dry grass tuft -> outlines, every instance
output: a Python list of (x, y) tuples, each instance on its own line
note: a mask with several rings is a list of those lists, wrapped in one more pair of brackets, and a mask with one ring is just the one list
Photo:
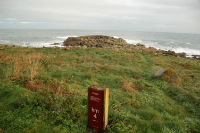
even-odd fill
[(76, 67), (75, 63), (71, 63), (71, 67), (74, 68)]
[(33, 81), (27, 81), (25, 84), (25, 88), (29, 89), (34, 92), (36, 92), (40, 91), (40, 89), (37, 83)]
[(5, 62), (3, 63), (9, 64), (10, 61), (11, 63), (11, 56), (6, 54), (4, 51), (0, 51), (0, 61)]
[(116, 52), (120, 50), (118, 48), (114, 48), (114, 49), (112, 50)]
[(68, 93), (68, 91), (63, 88), (65, 87), (61, 86), (58, 82), (52, 82), (54, 81), (50, 82), (46, 83), (47, 82), (39, 81), (26, 81), (25, 84), (25, 88), (26, 88), (34, 92), (39, 92), (45, 89), (49, 92), (53, 92), (53, 94), (54, 96), (61, 95), (61, 96)]
[[(125, 79), (123, 80), (123, 87), (122, 90), (123, 90), (127, 92), (130, 94), (134, 97), (138, 93), (138, 90), (139, 88), (135, 84), (133, 84), (134, 81), (133, 81), (133, 79), (130, 80)], [(131, 81), (132, 80), (132, 81)]]
[(20, 77), (27, 76), (28, 78), (28, 79), (32, 80), (38, 75), (40, 64), (41, 66), (40, 61), (41, 61), (45, 59), (43, 55), (38, 53), (33, 53), (28, 55), (28, 56), (23, 53), (18, 54), (14, 54), (0, 53), (0, 61), (2, 61), (9, 66), (6, 72), (4, 72), (4, 74), (7, 78), (9, 80), (13, 80), (11, 81), (18, 79)]
[(96, 70), (98, 71), (102, 71), (103, 69), (104, 68), (100, 65), (98, 63), (95, 67)]
[(61, 65), (63, 63), (63, 59), (60, 59), (58, 63), (58, 65)]
[(41, 64), (37, 61), (39, 60), (34, 60), (32, 63), (32, 64), (29, 69), (30, 69), (30, 76), (29, 77), (32, 81), (33, 79), (34, 78), (38, 75), (39, 70), (38, 72), (38, 69), (40, 65)]

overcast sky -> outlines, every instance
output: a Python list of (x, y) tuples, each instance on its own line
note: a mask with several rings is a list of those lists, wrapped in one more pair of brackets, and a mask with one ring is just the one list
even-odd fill
[(170, 32), (191, 33), (200, 33), (200, 0), (0, 0), (0, 28), (6, 28), (29, 29), (80, 29), (103, 30), (120, 30), (143, 31)]

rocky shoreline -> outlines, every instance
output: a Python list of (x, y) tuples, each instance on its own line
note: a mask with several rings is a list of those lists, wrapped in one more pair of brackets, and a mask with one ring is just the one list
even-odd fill
[(176, 53), (173, 51), (168, 50), (168, 51), (163, 50), (159, 49), (159, 50), (153, 47), (151, 47), (147, 48), (144, 44), (137, 43), (136, 45), (132, 44), (128, 44), (124, 39), (120, 38), (116, 38), (108, 36), (98, 35), (93, 35), (89, 36), (85, 36), (73, 37), (69, 37), (64, 41), (63, 45), (66, 46), (72, 46), (72, 47), (76, 46), (88, 48), (92, 48), (92, 47), (108, 49), (116, 50), (128, 50), (144, 52), (148, 53), (163, 54), (171, 55), (177, 57), (187, 58), (200, 60), (200, 55), (193, 55), (193, 57), (186, 57), (186, 53)]
[[(90, 48), (98, 48), (116, 50), (114, 51), (123, 50), (127, 50), (143, 52), (149, 53), (160, 54), (173, 55), (171, 56), (186, 58), (200, 60), (200, 55), (192, 55), (192, 57), (186, 57), (186, 53), (176, 53), (173, 51), (168, 50), (168, 51), (163, 50), (152, 47), (147, 48), (144, 44), (137, 43), (136, 45), (127, 43), (124, 39), (120, 38), (116, 38), (108, 36), (100, 35), (91, 35), (87, 36), (71, 37), (69, 37), (63, 42), (63, 46), (64, 46), (68, 47), (63, 49), (69, 49), (69, 47), (73, 47)], [(0, 49), (3, 50), (3, 47), (21, 47), (23, 46), (12, 44), (0, 44)], [(49, 44), (51, 45), (56, 45), (53, 47), (44, 47), (43, 45), (43, 48), (60, 48), (61, 50), (61, 47), (56, 46), (61, 44), (59, 43)], [(27, 48), (31, 48), (29, 45)]]
[(0, 44), (1, 49), (3, 47), (22, 47), (22, 46), (14, 44)]

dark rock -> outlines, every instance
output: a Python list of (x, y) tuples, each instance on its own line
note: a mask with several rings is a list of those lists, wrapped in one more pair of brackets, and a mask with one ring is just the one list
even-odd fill
[(111, 47), (115, 45), (122, 46), (126, 45), (127, 43), (124, 39), (120, 38), (116, 38), (107, 36), (99, 35), (91, 35), (93, 36), (88, 36), (72, 37), (68, 37), (64, 42), (64, 46), (82, 46), (86, 45), (88, 47), (100, 47), (98, 48), (107, 47)]
[(166, 51), (163, 50), (159, 51), (163, 54), (166, 54), (171, 55), (176, 57), (178, 55), (173, 51), (169, 51), (171, 50)]
[(183, 53), (177, 53), (177, 57), (181, 57), (186, 58), (186, 53), (182, 52)]
[(53, 44), (49, 44), (52, 45), (60, 45), (60, 43), (55, 43)]
[(200, 55), (192, 55), (193, 56), (193, 60), (194, 59), (200, 60)]

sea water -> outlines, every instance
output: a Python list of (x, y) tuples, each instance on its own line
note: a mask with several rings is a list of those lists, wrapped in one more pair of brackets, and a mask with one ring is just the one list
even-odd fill
[(148, 47), (154, 47), (158, 49), (175, 51), (176, 53), (180, 53), (184, 52), (188, 55), (186, 56), (196, 55), (200, 55), (200, 34), (182, 33), (175, 33), (153, 32), (149, 32), (127, 31), (122, 31), (94, 30), (87, 30), (55, 29), (30, 29), (32, 30), (24, 29), (0, 29), (0, 44), (15, 44), (20, 45), (25, 47), (29, 46), (36, 47), (44, 47), (42, 46), (48, 47), (53, 46), (50, 44), (59, 43), (60, 43), (59, 47), (61, 47), (64, 40), (71, 36), (75, 37), (79, 36), (94, 35), (102, 35), (111, 36), (117, 38), (123, 38), (129, 43), (134, 45), (138, 43), (145, 44), (147, 48)]

